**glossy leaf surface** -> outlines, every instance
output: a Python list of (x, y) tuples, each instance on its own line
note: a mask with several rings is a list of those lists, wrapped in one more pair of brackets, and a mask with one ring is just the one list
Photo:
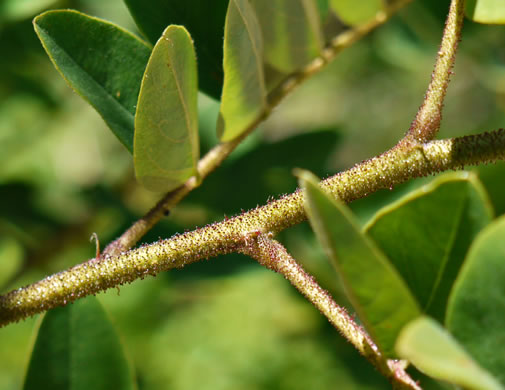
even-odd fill
[(442, 380), (461, 386), (466, 389), (483, 390), (496, 390), (503, 389), (500, 385), (490, 374), (480, 367), (455, 339), (441, 326), (433, 320), (427, 317), (421, 317), (406, 326), (401, 332), (396, 345), (396, 349), (399, 356), (410, 361), (420, 370), (431, 377)]
[(430, 183), (414, 191), (379, 211), (365, 228), (368, 233), (387, 256), (404, 279), (424, 311), (443, 323), (449, 294), (470, 245), (475, 237), (492, 219), (492, 210), (485, 191), (475, 175), (464, 172), (442, 175)]
[(505, 24), (505, 3), (501, 0), (467, 0), (465, 6), (465, 10), (466, 16), (475, 22), (487, 24)]
[(134, 117), (141, 80), (151, 50), (147, 44), (128, 32), (111, 23), (70, 10), (59, 10), (45, 12), (34, 19), (35, 30), (51, 60), (70, 86), (95, 108), (120, 141), (132, 152), (133, 148)]
[(362, 0), (357, 2), (352, 0), (330, 0), (330, 5), (332, 9), (343, 22), (349, 25), (354, 25), (366, 22), (367, 21), (375, 16), (377, 12), (383, 9), (384, 0)]
[(140, 29), (153, 44), (157, 41), (166, 27), (172, 24), (183, 25), (189, 32), (194, 41), (198, 60), (198, 66), (199, 88), (214, 98), (220, 99), (223, 81), (223, 40), (225, 17), (228, 4), (228, 0), (186, 0), (182, 1), (166, 0), (124, 0), (137, 24)]
[(472, 245), (461, 271), (457, 279), (450, 297), (446, 322), (446, 326), (479, 363), (488, 370), (505, 386), (505, 356), (502, 349), (505, 344), (505, 335), (503, 331), (505, 320), (505, 217), (501, 217), (486, 228), (477, 238)]
[(280, 0), (276, 1), (266, 0), (256, 0), (250, 3), (255, 11), (260, 24), (264, 43), (264, 60), (277, 69), (283, 72), (289, 73), (305, 65), (319, 54), (323, 47), (323, 40), (318, 6), (314, 0)]
[(243, 133), (248, 127), (253, 122), (261, 115), (266, 103), (266, 93), (263, 66), (263, 44), (259, 24), (254, 12), (247, 0), (230, 0), (226, 19), (224, 47), (224, 82), (221, 102), (220, 117), (218, 121), (218, 136), (223, 141), (229, 141)]
[(396, 338), (403, 326), (421, 314), (418, 305), (403, 280), (376, 245), (366, 234), (362, 232), (351, 212), (344, 204), (334, 200), (319, 187), (317, 179), (307, 172), (300, 174), (301, 184), (305, 192), (305, 207), (311, 224), (317, 236), (342, 278), (348, 295), (359, 317), (363, 322), (383, 352), (390, 356), (394, 356), (394, 345)]
[(171, 191), (197, 172), (195, 167), (199, 157), (197, 96), (198, 95), (196, 61), (192, 40), (185, 28), (181, 26), (169, 26), (155, 45), (148, 63), (142, 82), (135, 119), (134, 163), (137, 179), (147, 188), (154, 191)]
[(111, 323), (96, 297), (90, 296), (62, 308), (57, 308), (47, 312), (40, 326), (30, 361), (24, 386), (25, 390), (45, 388), (53, 390), (85, 390), (89, 389), (102, 390), (129, 390), (135, 388), (127, 360), (124, 355), (120, 341)]

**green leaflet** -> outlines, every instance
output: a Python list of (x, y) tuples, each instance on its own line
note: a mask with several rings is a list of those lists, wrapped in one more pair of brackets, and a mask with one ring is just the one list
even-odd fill
[(133, 149), (134, 117), (142, 76), (151, 50), (147, 44), (128, 32), (111, 23), (70, 10), (47, 11), (34, 19), (34, 28), (45, 49), (55, 66), (71, 87), (95, 108), (116, 136), (132, 153)]
[(223, 80), (223, 37), (226, 12), (229, 0), (186, 0), (182, 1), (170, 0), (124, 0), (139, 28), (154, 45), (166, 27), (173, 24), (182, 25), (187, 29), (194, 41), (197, 57), (199, 88), (207, 94), (218, 100), (221, 95)]
[(491, 372), (505, 386), (505, 355), (502, 350), (505, 343), (505, 335), (503, 329), (505, 317), (505, 217), (502, 216), (483, 230), (472, 244), (450, 296), (449, 301), (446, 320), (446, 326), (451, 332), (471, 354), (479, 364)]
[(147, 188), (154, 191), (171, 191), (197, 172), (196, 166), (199, 156), (197, 94), (198, 96), (196, 59), (191, 37), (183, 26), (168, 26), (154, 47), (143, 78), (135, 118), (134, 162), (137, 179)]
[(343, 280), (348, 295), (358, 315), (382, 351), (388, 356), (394, 356), (394, 344), (397, 336), (402, 328), (409, 322), (418, 317), (421, 313), (417, 303), (404, 282), (386, 257), (366, 234), (362, 232), (349, 209), (343, 204), (334, 200), (319, 187), (317, 179), (311, 174), (303, 171), (300, 175), (301, 186), (305, 192), (305, 208), (310, 222), (316, 234)]
[(466, 389), (481, 390), (499, 390), (503, 388), (491, 375), (480, 367), (467, 353), (449, 333), (433, 320), (427, 317), (421, 317), (408, 324), (402, 331), (396, 343), (396, 350), (399, 356), (410, 361), (420, 370), (431, 377), (459, 385)]
[(505, 3), (501, 0), (467, 0), (465, 6), (465, 13), (468, 18), (475, 22), (487, 24), (505, 24)]
[(362, 0), (358, 1), (350, 0), (330, 0), (330, 6), (332, 9), (343, 22), (349, 25), (355, 25), (363, 23), (373, 18), (376, 14), (378, 12), (384, 8), (384, 0)]
[(256, 120), (261, 116), (266, 104), (266, 93), (263, 68), (263, 44), (259, 25), (253, 10), (247, 0), (230, 0), (225, 24), (224, 51), (223, 65), (224, 69), (224, 82), (221, 103), (220, 116), (218, 120), (218, 134), (221, 141), (226, 142), (231, 140), (242, 134)]
[(46, 313), (40, 326), (31, 357), (23, 390), (41, 389), (62, 390), (108, 390), (112, 389), (123, 390), (131, 390), (135, 388), (128, 362), (124, 355), (120, 341), (111, 323), (96, 297), (90, 296), (65, 307), (53, 309)]
[(264, 60), (278, 70), (289, 73), (305, 65), (311, 60), (318, 56), (324, 45), (318, 7), (314, 0), (280, 0), (276, 1), (266, 0), (254, 0), (251, 4), (257, 15), (261, 29), (264, 45)]
[(410, 193), (380, 210), (364, 228), (390, 260), (406, 282), (424, 312), (442, 322), (444, 321), (448, 296), (471, 243), (477, 235), (492, 219), (492, 210), (486, 192), (474, 173), (458, 172), (443, 175), (424, 186)]

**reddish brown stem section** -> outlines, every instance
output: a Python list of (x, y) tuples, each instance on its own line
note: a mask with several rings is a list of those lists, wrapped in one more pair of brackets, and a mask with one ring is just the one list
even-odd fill
[(394, 388), (399, 389), (419, 390), (421, 388), (410, 377), (400, 365), (388, 361), (381, 353), (364, 329), (354, 321), (344, 308), (340, 307), (326, 291), (320, 287), (316, 280), (303, 269), (287, 251), (283, 245), (264, 234), (260, 234), (245, 240), (242, 252), (254, 258), (261, 264), (272, 270), (281, 274), (310, 302), (315, 306), (344, 337), (383, 375), (390, 381)]
[(405, 142), (417, 141), (418, 142), (425, 142), (434, 138), (439, 130), (441, 121), (443, 104), (455, 61), (455, 57), (460, 39), (464, 16), (464, 0), (452, 0), (436, 62), (430, 83), (426, 92), (423, 103), (419, 109), (415, 117), (405, 138)]

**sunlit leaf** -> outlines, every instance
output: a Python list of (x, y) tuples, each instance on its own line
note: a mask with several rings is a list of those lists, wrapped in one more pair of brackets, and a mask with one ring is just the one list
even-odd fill
[(479, 390), (496, 390), (503, 389), (500, 385), (490, 374), (480, 367), (449, 333), (433, 320), (427, 317), (421, 317), (408, 324), (401, 332), (396, 345), (396, 350), (399, 356), (410, 361), (421, 371), (434, 378), (450, 382), (468, 389)]
[(467, 17), (475, 22), (487, 24), (505, 24), (505, 5), (503, 0), (467, 0), (465, 6), (465, 12)]
[(505, 217), (501, 217), (487, 227), (477, 238), (472, 245), (451, 293), (447, 313), (446, 326), (479, 363), (488, 370), (505, 385), (505, 355), (502, 350), (505, 343), (505, 334), (502, 327), (505, 321)]
[(330, 0), (330, 5), (332, 9), (343, 22), (349, 25), (354, 25), (366, 22), (375, 16), (377, 12), (383, 9), (384, 5), (384, 0), (362, 0), (358, 1), (350, 0)]
[(387, 256), (406, 282), (424, 311), (440, 321), (444, 320), (448, 296), (469, 247), (475, 236), (492, 220), (492, 212), (489, 200), (482, 186), (475, 175), (465, 172), (445, 174), (430, 183), (412, 192), (378, 212), (365, 229)]
[(55, 66), (72, 88), (90, 103), (99, 113), (114, 133), (131, 153), (133, 150), (134, 114), (142, 76), (151, 50), (147, 44), (128, 32), (108, 22), (70, 10), (58, 10), (45, 12), (34, 19), (35, 30)]
[(145, 187), (154, 191), (171, 191), (197, 172), (195, 167), (199, 157), (197, 97), (198, 96), (196, 59), (191, 38), (183, 26), (169, 26), (155, 45), (148, 63), (142, 82), (135, 119), (134, 164), (137, 178)]
[(224, 48), (224, 82), (221, 103), (220, 117), (218, 121), (218, 136), (223, 141), (229, 141), (243, 133), (262, 113), (266, 103), (266, 93), (263, 68), (263, 44), (259, 24), (248, 0), (230, 0), (225, 25)]
[(112, 389), (123, 390), (129, 390), (135, 388), (131, 372), (118, 336), (106, 314), (98, 301), (95, 297), (90, 296), (71, 305), (49, 311), (45, 316), (40, 326), (30, 361), (24, 386), (25, 390), (39, 389), (43, 388), (54, 390), (108, 390)]
[(314, 0), (280, 0), (276, 1), (266, 0), (256, 0), (251, 2), (260, 23), (264, 45), (264, 60), (277, 69), (284, 72), (291, 72), (301, 67), (317, 56), (323, 48), (323, 40), (318, 7)]
[(342, 278), (348, 295), (358, 315), (381, 349), (388, 356), (394, 356), (394, 345), (396, 338), (403, 326), (421, 314), (418, 305), (404, 282), (386, 257), (366, 234), (362, 232), (357, 222), (349, 209), (343, 204), (333, 199), (320, 188), (316, 178), (309, 173), (303, 171), (300, 175), (301, 185), (305, 192), (305, 207), (310, 222), (317, 236)]
[(216, 99), (220, 99), (223, 81), (223, 40), (225, 17), (228, 4), (228, 0), (186, 0), (182, 1), (166, 0), (124, 0), (141, 31), (145, 34), (152, 43), (156, 43), (164, 30), (169, 25), (183, 25), (189, 32), (194, 42), (198, 60), (197, 64), (198, 68), (199, 88), (203, 91)]

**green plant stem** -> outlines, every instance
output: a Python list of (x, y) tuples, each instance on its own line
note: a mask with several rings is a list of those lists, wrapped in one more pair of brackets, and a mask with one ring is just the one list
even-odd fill
[[(224, 254), (238, 251), (248, 239), (259, 234), (275, 234), (305, 219), (302, 193), (298, 191), (229, 219), (113, 256), (105, 255), (51, 276), (29, 286), (12, 291), (0, 297), (0, 327), (4, 325), (73, 301), (79, 298), (173, 268), (180, 268), (190, 263)], [(322, 181), (321, 185), (336, 197), (347, 202), (366, 196), (380, 189), (390, 188), (409, 179), (424, 176), (451, 169), (461, 169), (466, 166), (505, 159), (505, 130), (499, 130), (452, 139), (431, 141), (424, 144), (413, 143), (395, 147), (381, 155), (358, 164), (350, 169)]]
[[(381, 11), (369, 22), (346, 31), (334, 38), (321, 54), (302, 69), (286, 77), (267, 97), (267, 105), (262, 113), (249, 127), (242, 135), (230, 142), (219, 144), (212, 149), (198, 162), (198, 175), (201, 181), (220, 165), (237, 146), (263, 121), (268, 118), (273, 109), (289, 94), (299, 85), (312, 76), (320, 71), (344, 49), (350, 46), (374, 29), (384, 23), (396, 12), (412, 0), (398, 0), (385, 11)], [(134, 246), (166, 213), (183, 199), (186, 195), (200, 185), (196, 177), (191, 177), (183, 185), (168, 193), (144, 216), (135, 222), (118, 238), (107, 245), (101, 256), (116, 256)]]
[(464, 16), (464, 6), (465, 0), (452, 0), (447, 18), (441, 43), (430, 83), (425, 95), (424, 100), (415, 117), (404, 140), (408, 142), (414, 141), (421, 142), (429, 141), (435, 137), (440, 127), (444, 99), (450, 80), (463, 24)]
[(348, 341), (383, 375), (392, 383), (394, 389), (402, 389), (419, 390), (420, 388), (405, 371), (403, 367), (390, 363), (380, 352), (365, 330), (355, 322), (345, 309), (339, 306), (333, 299), (328, 292), (321, 288), (314, 278), (308, 274), (303, 269), (279, 242), (269, 238), (267, 234), (261, 234), (247, 241), (243, 247), (242, 252), (256, 259), (260, 264), (281, 274), (311, 302)]

